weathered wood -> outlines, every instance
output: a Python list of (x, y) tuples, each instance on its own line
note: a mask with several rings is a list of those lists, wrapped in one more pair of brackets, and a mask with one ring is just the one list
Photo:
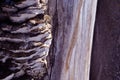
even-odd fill
[(95, 17), (97, 0), (49, 0), (49, 13), (52, 17), (53, 21), (53, 38), (54, 36), (52, 50), (50, 55), (54, 56), (55, 59), (51, 59), (54, 61), (51, 70), (50, 80), (89, 80), (89, 73), (90, 63), (91, 51), (93, 34)]

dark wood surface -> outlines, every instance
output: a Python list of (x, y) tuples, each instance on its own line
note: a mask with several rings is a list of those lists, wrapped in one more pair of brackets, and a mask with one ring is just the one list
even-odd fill
[(93, 49), (92, 54), (91, 67), (91, 71), (90, 80), (120, 80), (120, 0), (98, 0), (97, 14), (96, 18), (95, 27)]

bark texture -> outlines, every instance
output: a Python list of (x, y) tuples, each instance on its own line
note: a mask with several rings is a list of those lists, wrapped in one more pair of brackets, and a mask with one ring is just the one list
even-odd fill
[[(47, 5), (48, 1), (46, 0), (2, 0), (0, 4), (0, 80), (30, 80), (32, 79), (37, 80), (41, 80), (47, 72), (47, 63), (46, 58), (48, 55), (48, 54), (50, 47), (52, 38), (51, 31), (51, 26), (50, 21), (51, 17), (47, 15)], [(26, 78), (20, 78), (21, 76)]]

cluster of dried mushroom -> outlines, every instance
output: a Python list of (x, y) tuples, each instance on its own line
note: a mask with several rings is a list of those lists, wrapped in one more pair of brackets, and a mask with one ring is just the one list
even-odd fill
[[(48, 55), (49, 50), (51, 43), (52, 38), (51, 31), (50, 19), (51, 19), (47, 14), (47, 5), (48, 1), (46, 0), (2, 0), (0, 4), (0, 64), (1, 68), (4, 67), (2, 71), (1, 69), (0, 71), (0, 80), (13, 80), (22, 76), (25, 75), (31, 76), (31, 79), (40, 80), (44, 75), (47, 71), (46, 69), (47, 67), (47, 63), (46, 58)], [(5, 70), (9, 71), (10, 72), (5, 72)]]

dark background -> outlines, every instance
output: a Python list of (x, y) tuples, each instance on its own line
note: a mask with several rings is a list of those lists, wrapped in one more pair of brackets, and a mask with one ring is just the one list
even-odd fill
[(90, 80), (120, 80), (120, 0), (98, 0), (98, 3), (97, 12), (95, 25), (94, 38), (93, 45), (91, 65), (91, 69)]

